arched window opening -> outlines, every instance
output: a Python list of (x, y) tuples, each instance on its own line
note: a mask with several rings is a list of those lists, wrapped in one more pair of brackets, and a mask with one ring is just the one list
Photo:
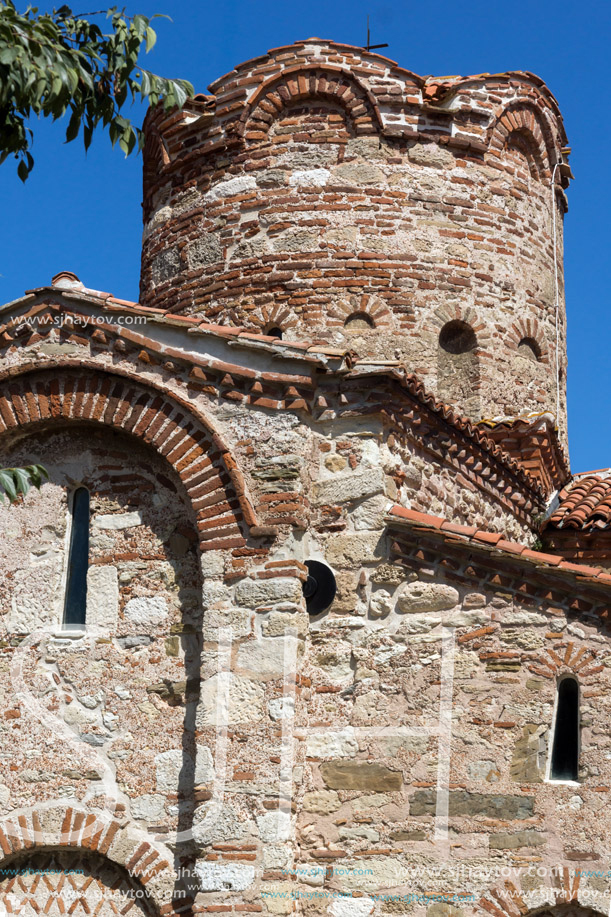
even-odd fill
[(282, 339), (283, 335), (283, 330), (278, 326), (272, 326), (266, 330), (265, 334), (278, 339)]
[(344, 324), (346, 331), (351, 332), (361, 332), (366, 331), (375, 327), (375, 323), (370, 316), (363, 312), (355, 312), (348, 316)]
[(74, 493), (72, 499), (72, 514), (66, 585), (64, 616), (64, 629), (79, 629), (86, 623), (87, 576), (89, 557), (90, 494), (86, 487), (78, 487)]
[(541, 351), (539, 345), (533, 338), (525, 337), (519, 342), (518, 349), (518, 354), (533, 362), (539, 362), (541, 358)]
[(480, 397), (479, 393), (480, 383), (479, 358), (477, 348), (477, 339), (473, 328), (464, 321), (455, 320), (445, 324), (441, 330), (438, 342), (437, 367), (438, 397), (453, 408), (465, 413), (473, 419), (479, 419), (480, 405)]
[(580, 732), (579, 717), (579, 688), (577, 680), (573, 677), (566, 677), (561, 680), (558, 685), (550, 770), (550, 779), (561, 781), (578, 781), (578, 776)]

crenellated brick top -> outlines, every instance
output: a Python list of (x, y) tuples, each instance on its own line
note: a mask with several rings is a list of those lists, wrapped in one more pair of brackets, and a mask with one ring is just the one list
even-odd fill
[(567, 140), (558, 103), (542, 79), (527, 71), (461, 76), (419, 76), (386, 57), (350, 45), (312, 38), (270, 50), (266, 54), (242, 63), (209, 85), (210, 95), (200, 94), (187, 102), (183, 110), (169, 115), (160, 110), (148, 114), (144, 127), (149, 136), (145, 182), (145, 218), (157, 176), (178, 160), (187, 161), (218, 149), (219, 145), (262, 140), (277, 114), (290, 103), (308, 98), (325, 99), (341, 106), (353, 124), (356, 135), (381, 134), (386, 136), (432, 140), (460, 150), (500, 155), (504, 140), (513, 131), (527, 130), (535, 139), (541, 172), (549, 178), (554, 165), (561, 162), (559, 184), (566, 187), (572, 174), (563, 154)]

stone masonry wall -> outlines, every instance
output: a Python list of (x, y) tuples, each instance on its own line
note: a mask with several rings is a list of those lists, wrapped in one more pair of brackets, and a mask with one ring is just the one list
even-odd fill
[[(421, 78), (392, 66), (383, 58), (313, 40), (245, 64), (212, 86), (215, 96), (192, 104), (202, 111), (149, 119), (145, 171), (145, 211), (141, 295), (144, 304), (263, 331), (280, 329), (286, 338), (323, 340), (338, 346), (352, 346), (361, 356), (405, 362), (430, 388), (475, 418), (556, 409), (555, 298), (551, 178), (554, 171), (561, 313), (561, 343), (564, 339), (562, 232), (564, 171), (555, 171), (565, 139), (556, 103), (541, 82), (527, 73), (451, 81), (434, 89)], [(461, 383), (449, 390), (437, 379), (440, 329), (454, 320), (466, 323), (474, 332), (480, 391), (468, 398)], [(562, 342), (559, 364), (563, 380), (566, 360)]]
[[(503, 915), (572, 897), (606, 912), (610, 900), (608, 882), (593, 875), (578, 881), (575, 872), (603, 863), (610, 838), (601, 804), (611, 784), (606, 740), (609, 658), (599, 612), (605, 609), (603, 596), (575, 608), (571, 588), (556, 585), (551, 595), (536, 571), (433, 543), (428, 535), (388, 530), (382, 525), (384, 483), (355, 503), (346, 482), (362, 485), (381, 463), (369, 440), (362, 441), (359, 466), (352, 471), (345, 431), (319, 454), (329, 474), (311, 488), (314, 504), (335, 481), (335, 501), (350, 508), (345, 532), (297, 532), (264, 554), (246, 556), (240, 550), (203, 552), (198, 565), (190, 511), (171, 469), (159, 467), (160, 459), (122, 436), (63, 429), (26, 438), (6, 457), (15, 462), (31, 460), (44, 447), (52, 480), (20, 505), (2, 510), (7, 540), (15, 546), (4, 555), (4, 610), (9, 621), (2, 648), (4, 767), (0, 815), (9, 816), (19, 832), (30, 811), (89, 812), (137, 831), (170, 862), (161, 872), (152, 902), (180, 910), (190, 889), (196, 913), (343, 915), (354, 909), (375, 917), (394, 913), (455, 917), (486, 912), (482, 901), (500, 906), (497, 895), (509, 895)], [(68, 638), (54, 626), (32, 637), (53, 602), (45, 588), (65, 560), (66, 488), (87, 481), (92, 491), (92, 571), (112, 571), (114, 621), (107, 583), (100, 589), (94, 574), (88, 608), (95, 626), (89, 635)], [(557, 678), (565, 673), (577, 674), (581, 687), (581, 785), (553, 785), (545, 781)], [(331, 610), (311, 620), (302, 610), (300, 559), (326, 559), (337, 575), (339, 594)], [(37, 569), (36, 608), (21, 585)], [(182, 883), (169, 880), (177, 869), (187, 870)], [(265, 480), (275, 463), (258, 464)], [(247, 568), (236, 572), (241, 552)]]

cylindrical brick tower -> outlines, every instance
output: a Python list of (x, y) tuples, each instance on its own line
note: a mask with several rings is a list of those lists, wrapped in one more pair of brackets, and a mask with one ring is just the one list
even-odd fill
[(419, 77), (381, 56), (341, 44), (310, 38), (240, 65), (210, 86), (211, 96), (200, 96), (170, 116), (157, 109), (147, 117), (144, 171), (144, 231), (141, 286), (142, 303), (219, 324), (239, 325), (274, 336), (351, 348), (363, 359), (404, 362), (435, 394), (475, 419), (552, 411), (565, 434), (565, 322), (562, 262), (562, 227), (569, 173), (565, 133), (556, 101), (539, 77), (523, 72), (437, 79)]

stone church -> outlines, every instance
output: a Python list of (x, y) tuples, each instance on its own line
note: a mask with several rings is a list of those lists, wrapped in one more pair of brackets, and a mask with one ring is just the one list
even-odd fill
[(563, 242), (570, 153), (556, 99), (532, 72), (425, 78), (362, 48), (311, 38), (242, 63), (176, 112), (150, 111), (145, 123), (142, 268), (139, 304), (94, 289), (67, 270), (0, 310), (0, 466), (43, 463), (50, 480), (1, 512), (0, 915), (187, 917), (197, 914), (451, 917), (608, 914), (611, 898), (609, 798), (611, 794), (611, 655), (607, 630), (611, 584), (611, 480), (608, 470), (574, 475), (568, 467)]

